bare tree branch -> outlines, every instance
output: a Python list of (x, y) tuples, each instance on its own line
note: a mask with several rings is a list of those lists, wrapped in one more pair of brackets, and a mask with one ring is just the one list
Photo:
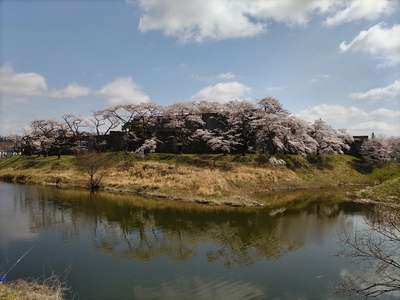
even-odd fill
[(355, 274), (351, 276), (346, 276), (332, 285), (333, 292), (338, 293), (352, 293), (364, 298), (381, 296), (379, 295), (390, 293), (400, 296), (400, 209), (376, 206), (369, 216), (364, 218), (365, 228), (356, 230), (355, 234), (343, 233), (340, 237), (340, 242), (342, 249), (337, 254), (351, 259), (360, 268), (360, 274)]

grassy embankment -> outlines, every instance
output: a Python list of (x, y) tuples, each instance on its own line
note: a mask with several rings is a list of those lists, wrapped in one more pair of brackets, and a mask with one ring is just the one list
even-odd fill
[(212, 204), (253, 205), (259, 204), (256, 194), (278, 190), (318, 188), (327, 188), (354, 185), (376, 185), (359, 193), (360, 197), (383, 201), (400, 202), (399, 193), (400, 164), (396, 162), (381, 164), (372, 167), (364, 164), (356, 158), (346, 155), (329, 155), (322, 158), (315, 156), (286, 155), (279, 157), (286, 161), (287, 166), (275, 166), (269, 163), (267, 155), (249, 155), (243, 156), (225, 155), (193, 155), (153, 154), (141, 159), (134, 154), (125, 155), (119, 152), (84, 156), (77, 158), (73, 156), (53, 157), (24, 157), (16, 156), (0, 162), (0, 179), (5, 181), (51, 185), (69, 188), (87, 188), (89, 177), (88, 172), (92, 170), (93, 180), (102, 176), (101, 188), (111, 192), (136, 193), (178, 200)]
[(360, 200), (365, 201), (372, 201), (381, 202), (400, 205), (400, 177), (397, 173), (397, 176), (389, 176), (392, 177), (376, 185), (367, 187), (361, 190), (356, 193), (356, 197)]

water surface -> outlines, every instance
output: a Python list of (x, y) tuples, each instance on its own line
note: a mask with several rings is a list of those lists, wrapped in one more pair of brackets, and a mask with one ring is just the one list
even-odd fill
[(66, 296), (70, 299), (347, 299), (330, 293), (328, 287), (331, 282), (340, 278), (341, 274), (351, 272), (356, 267), (344, 259), (335, 255), (337, 249), (338, 233), (353, 232), (357, 226), (363, 226), (363, 214), (369, 210), (369, 206), (343, 202), (343, 194), (336, 192), (318, 191), (267, 196), (264, 201), (271, 204), (264, 207), (246, 208), (214, 207), (138, 197), (106, 194), (91, 194), (85, 191), (69, 191), (53, 188), (0, 183), (0, 265), (4, 272), (33, 245), (35, 246), (8, 275), (7, 279), (47, 277), (54, 273), (63, 278), (70, 289)]

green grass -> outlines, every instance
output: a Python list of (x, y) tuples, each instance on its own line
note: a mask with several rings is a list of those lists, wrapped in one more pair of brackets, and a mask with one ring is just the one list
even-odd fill
[(359, 192), (359, 197), (365, 198), (376, 201), (388, 203), (388, 202), (393, 203), (400, 204), (400, 176), (395, 178), (389, 179), (377, 185), (366, 188)]
[(55, 156), (42, 157), (34, 156), (14, 156), (5, 160), (0, 160), (0, 170), (2, 169), (13, 168), (14, 170), (33, 169), (41, 169), (46, 167), (50, 167), (54, 166), (55, 169), (57, 169), (57, 166), (66, 165), (65, 167), (71, 166), (71, 162), (76, 158), (73, 156), (63, 156), (59, 159)]
[(12, 156), (12, 157), (5, 159), (0, 160), (0, 169), (8, 168), (13, 167), (19, 163), (17, 162), (25, 159), (25, 157), (19, 156)]
[(400, 177), (400, 166), (399, 162), (393, 161), (390, 162), (380, 163), (373, 166), (372, 170), (370, 174), (374, 179), (380, 183), (381, 183), (387, 180)]

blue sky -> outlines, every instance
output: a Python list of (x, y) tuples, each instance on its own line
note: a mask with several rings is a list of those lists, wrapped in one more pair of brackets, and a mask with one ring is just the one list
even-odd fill
[(195, 0), (138, 0), (134, 1), (102, 0), (53, 0), (20, 1), (0, 0), (0, 135), (22, 132), (22, 128), (34, 119), (49, 118), (61, 119), (62, 114), (71, 113), (86, 117), (93, 111), (121, 103), (154, 102), (162, 106), (182, 101), (213, 100), (224, 102), (236, 99), (256, 100), (268, 96), (276, 97), (288, 111), (309, 122), (321, 118), (336, 129), (344, 128), (354, 135), (400, 135), (400, 1), (390, 0)]

